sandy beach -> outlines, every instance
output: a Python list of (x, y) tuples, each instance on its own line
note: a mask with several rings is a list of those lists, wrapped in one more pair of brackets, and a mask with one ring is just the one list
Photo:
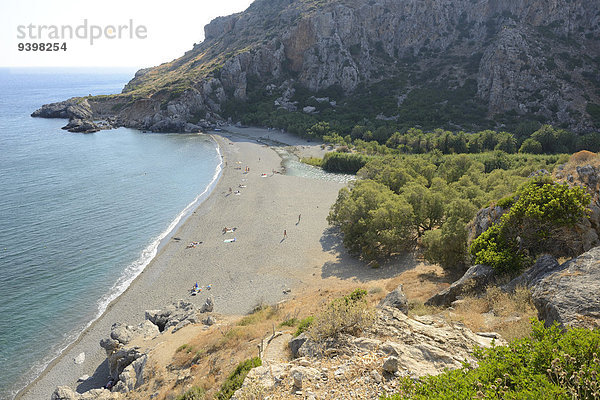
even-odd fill
[[(143, 272), (122, 295), (111, 304), (103, 315), (88, 328), (41, 376), (18, 395), (18, 399), (47, 400), (58, 385), (69, 385), (81, 392), (105, 383), (108, 372), (104, 350), (99, 345), (99, 341), (109, 335), (112, 324), (118, 322), (133, 325), (143, 321), (145, 310), (163, 308), (181, 298), (201, 306), (207, 296), (213, 297), (217, 313), (234, 315), (245, 314), (261, 303), (272, 304), (290, 297), (301, 288), (330, 277), (355, 278), (340, 272), (339, 263), (348, 262), (326, 233), (329, 229), (325, 218), (340, 189), (345, 184), (274, 173), (281, 170), (281, 157), (270, 147), (263, 144), (265, 139), (274, 143), (294, 146), (303, 154), (317, 156), (323, 151), (319, 146), (291, 135), (265, 129), (233, 127), (212, 135), (220, 145), (224, 163), (222, 176), (211, 194), (180, 227)], [(189, 295), (189, 290), (197, 281), (200, 286), (211, 285), (211, 289), (193, 297)], [(76, 364), (74, 360), (82, 352), (86, 354), (84, 363)], [(87, 374), (93, 378), (78, 385), (77, 378)], [(234, 232), (223, 234), (223, 227), (236, 228)], [(203, 242), (195, 247), (186, 248), (192, 242)], [(291, 289), (291, 294), (285, 294), (284, 289)]]

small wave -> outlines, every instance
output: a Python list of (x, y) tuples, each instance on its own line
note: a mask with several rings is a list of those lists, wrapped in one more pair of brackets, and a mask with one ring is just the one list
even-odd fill
[(163, 232), (159, 235), (142, 251), (140, 256), (126, 268), (122, 274), (108, 292), (99, 300), (96, 315), (83, 327), (79, 330), (66, 335), (61, 342), (62, 344), (55, 347), (61, 350), (51, 350), (48, 356), (32, 367), (25, 375), (32, 378), (25, 384), (16, 391), (9, 391), (11, 396), (15, 396), (30, 384), (36, 378), (41, 375), (48, 366), (56, 359), (73, 343), (78, 340), (82, 333), (98, 319), (99, 319), (106, 310), (109, 304), (123, 294), (135, 279), (150, 263), (157, 253), (159, 247), (163, 240), (168, 237), (191, 212), (211, 193), (215, 186), (222, 171), (222, 156), (220, 147), (211, 135), (211, 138), (215, 143), (219, 163), (215, 169), (215, 173), (203, 192), (196, 196), (175, 218)]
[(212, 179), (203, 192), (198, 195), (192, 202), (188, 204), (159, 236), (143, 250), (139, 258), (127, 267), (122, 275), (113, 286), (108, 293), (100, 300), (97, 314), (94, 319), (87, 324), (86, 328), (102, 315), (110, 303), (121, 295), (130, 285), (136, 277), (140, 274), (156, 255), (161, 242), (171, 234), (184, 218), (188, 216), (205, 198), (209, 194), (216, 184), (222, 169), (222, 159), (219, 146), (215, 141), (218, 156), (220, 161), (216, 168)]

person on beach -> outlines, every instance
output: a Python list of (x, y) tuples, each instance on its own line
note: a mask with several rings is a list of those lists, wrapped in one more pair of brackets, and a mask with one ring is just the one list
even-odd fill
[(287, 239), (287, 232), (285, 229), (283, 235), (285, 240), (286, 237)]
[(299, 213), (298, 220), (297, 224), (299, 224), (301, 220), (301, 213), (300, 215)]

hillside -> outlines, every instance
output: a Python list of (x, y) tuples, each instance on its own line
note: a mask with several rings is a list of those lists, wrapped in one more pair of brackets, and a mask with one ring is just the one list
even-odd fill
[[(600, 3), (581, 0), (521, 1), (465, 0), (394, 1), (390, 0), (257, 0), (244, 12), (215, 19), (205, 27), (205, 40), (179, 58), (159, 66), (140, 70), (119, 95), (90, 97), (76, 100), (80, 106), (83, 102), (95, 119), (108, 119), (113, 124), (155, 131), (190, 131), (231, 118), (248, 124), (276, 126), (299, 132), (319, 120), (333, 121), (342, 132), (367, 121), (389, 124), (399, 130), (415, 126), (466, 131), (483, 128), (528, 130), (528, 126), (547, 123), (579, 132), (597, 131), (600, 125)], [(65, 111), (68, 102), (36, 111), (35, 116), (58, 117), (82, 117)]]

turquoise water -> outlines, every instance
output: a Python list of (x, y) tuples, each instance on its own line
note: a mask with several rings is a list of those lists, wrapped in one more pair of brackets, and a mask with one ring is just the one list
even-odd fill
[(0, 69), (0, 366), (0, 399), (8, 399), (32, 379), (103, 310), (108, 303), (123, 291), (154, 255), (159, 243), (187, 213), (206, 196), (220, 169), (220, 155), (214, 141), (205, 135), (151, 134), (123, 128), (87, 135), (64, 132), (60, 129), (67, 121), (32, 118), (28, 115), (42, 104), (80, 95), (118, 93), (133, 73), (76, 74), (57, 71), (42, 74), (29, 72), (15, 73)]

